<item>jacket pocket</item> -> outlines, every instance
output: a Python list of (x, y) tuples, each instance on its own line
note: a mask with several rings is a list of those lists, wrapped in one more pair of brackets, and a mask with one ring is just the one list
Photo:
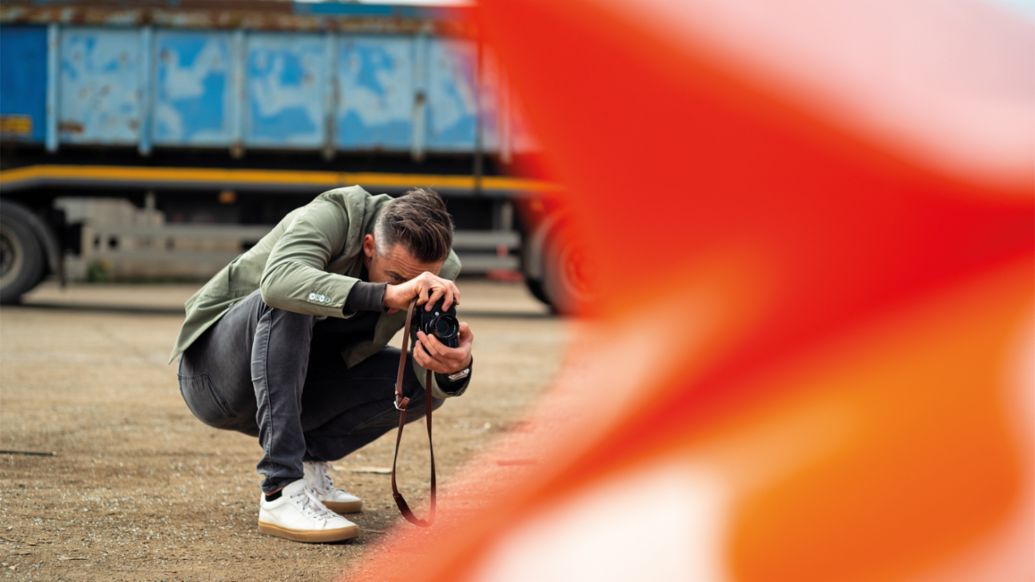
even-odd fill
[(206, 373), (192, 376), (178, 375), (181, 393), (188, 407), (195, 416), (204, 423), (215, 428), (221, 428), (229, 424), (233, 419), (233, 415), (227, 403), (218, 394), (214, 388), (210, 378)]

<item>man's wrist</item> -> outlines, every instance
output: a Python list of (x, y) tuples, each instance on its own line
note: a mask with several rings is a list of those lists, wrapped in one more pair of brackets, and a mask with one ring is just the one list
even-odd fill
[(461, 394), (469, 382), (473, 371), (473, 356), (470, 357), (466, 366), (450, 374), (435, 373), (436, 379), (440, 388), (445, 392), (455, 395)]
[(473, 360), (473, 356), (469, 356), (467, 362), (463, 367), (458, 370), (446, 375), (451, 375), (460, 373), (465, 371), (469, 371), (471, 367)]
[(382, 305), (384, 310), (395, 309), (406, 309), (408, 302), (405, 302), (400, 308), (400, 303), (404, 303), (399, 299), (400, 291), (400, 285), (385, 284), (385, 291), (383, 297)]

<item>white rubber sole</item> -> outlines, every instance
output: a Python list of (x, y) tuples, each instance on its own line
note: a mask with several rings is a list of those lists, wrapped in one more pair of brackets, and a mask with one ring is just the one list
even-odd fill
[(362, 510), (362, 501), (346, 502), (323, 501), (323, 503), (327, 508), (336, 513), (341, 514), (357, 513)]
[(328, 530), (295, 530), (281, 527), (267, 522), (259, 521), (258, 526), (259, 531), (266, 534), (295, 541), (309, 543), (321, 543), (343, 541), (357, 536), (360, 530), (358, 526), (354, 524), (346, 527)]

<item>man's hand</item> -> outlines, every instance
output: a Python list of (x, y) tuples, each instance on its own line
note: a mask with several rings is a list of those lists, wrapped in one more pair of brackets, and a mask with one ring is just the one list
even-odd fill
[(416, 298), (418, 306), (423, 305), (429, 312), (433, 305), (441, 298), (443, 299), (443, 309), (448, 309), (453, 305), (459, 305), (460, 291), (453, 281), (439, 277), (431, 272), (425, 272), (409, 281), (397, 285), (387, 284), (384, 299), (384, 305), (391, 312), (407, 309), (411, 302)]
[(413, 357), (423, 368), (442, 374), (452, 374), (467, 368), (471, 363), (471, 354), (474, 337), (469, 325), (465, 322), (459, 322), (459, 346), (455, 348), (449, 348), (434, 336), (430, 336), (419, 330), (417, 336), (419, 342), (413, 346)]

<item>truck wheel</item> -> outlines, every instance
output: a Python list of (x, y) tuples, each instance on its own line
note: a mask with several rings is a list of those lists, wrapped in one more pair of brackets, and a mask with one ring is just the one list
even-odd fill
[(541, 280), (533, 279), (526, 277), (524, 280), (526, 287), (530, 293), (534, 298), (552, 308), (552, 307), (543, 287), (543, 283)]
[(582, 313), (595, 298), (596, 292), (594, 287), (595, 271), (589, 260), (584, 244), (571, 238), (561, 226), (549, 234), (544, 255), (544, 276), (542, 288), (547, 301), (557, 313), (570, 315)]
[(19, 205), (5, 202), (0, 210), (0, 304), (18, 303), (22, 295), (34, 287), (41, 281), (45, 273), (46, 264), (42, 247), (28, 225), (29, 211)]

